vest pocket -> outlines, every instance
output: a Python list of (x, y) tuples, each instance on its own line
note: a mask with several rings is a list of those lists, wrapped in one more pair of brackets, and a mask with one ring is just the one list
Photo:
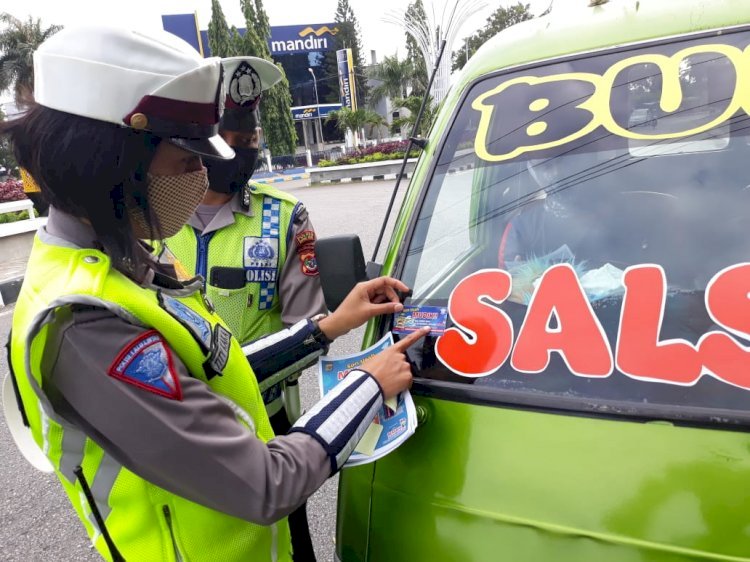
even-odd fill
[(212, 302), (217, 313), (228, 326), (233, 335), (242, 343), (245, 336), (246, 329), (245, 324), (248, 312), (252, 312), (251, 308), (255, 303), (248, 302), (252, 294), (247, 286), (239, 289), (222, 289), (207, 285), (207, 293)]
[(175, 559), (176, 562), (184, 562), (184, 559), (181, 554), (177, 543), (176, 536), (174, 529), (174, 524), (170, 509), (168, 505), (163, 505), (162, 510), (169, 534), (169, 539), (173, 548)]

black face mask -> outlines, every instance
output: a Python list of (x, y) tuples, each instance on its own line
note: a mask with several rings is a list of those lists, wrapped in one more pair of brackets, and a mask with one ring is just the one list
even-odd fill
[(215, 192), (222, 193), (237, 193), (245, 186), (254, 173), (258, 157), (259, 150), (256, 148), (240, 148), (234, 147), (235, 157), (230, 160), (213, 160), (205, 159), (204, 164), (208, 171), (209, 189)]

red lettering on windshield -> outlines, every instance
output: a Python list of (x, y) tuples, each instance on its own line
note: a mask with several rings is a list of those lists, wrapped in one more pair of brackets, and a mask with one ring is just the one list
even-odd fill
[[(550, 268), (544, 273), (528, 307), (528, 311), (518, 335), (510, 363), (516, 371), (530, 373), (538, 373), (547, 369), (552, 352), (559, 352), (572, 374), (589, 377), (606, 377), (613, 372), (613, 357), (603, 329), (590, 304), (572, 267), (568, 264), (560, 264)], [(554, 317), (555, 327), (550, 326)]]
[(659, 341), (664, 312), (667, 288), (666, 275), (659, 265), (640, 265), (628, 268), (624, 275), (625, 294), (622, 306), (616, 356), (618, 370), (635, 379), (684, 385), (692, 385), (700, 378), (702, 367), (700, 355), (697, 349), (685, 340), (678, 339)]
[[(706, 308), (712, 319), (721, 327), (745, 340), (750, 339), (750, 264), (745, 263), (726, 268), (717, 274), (709, 283), (706, 290)], [(714, 331), (702, 337), (699, 346), (704, 365), (709, 374), (732, 385), (750, 390), (750, 348), (743, 346), (734, 338), (726, 333)]]
[(513, 339), (513, 328), (510, 320), (506, 314), (491, 303), (499, 305), (509, 297), (511, 289), (511, 277), (506, 271), (493, 269), (479, 271), (462, 280), (454, 289), (449, 300), (448, 309), (456, 328), (450, 328), (436, 342), (435, 352), (440, 361), (458, 374), (469, 377), (479, 377), (489, 375), (501, 367), (509, 357)]

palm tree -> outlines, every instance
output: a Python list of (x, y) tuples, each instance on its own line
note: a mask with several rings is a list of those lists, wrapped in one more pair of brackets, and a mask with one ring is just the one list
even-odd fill
[(362, 109), (353, 110), (343, 106), (341, 110), (333, 111), (328, 114), (325, 120), (326, 123), (332, 121), (336, 121), (336, 127), (342, 132), (350, 131), (356, 136), (359, 132), (368, 122), (368, 110)]
[(16, 105), (20, 107), (26, 105), (33, 97), (33, 53), (42, 42), (59, 31), (63, 26), (53, 25), (43, 28), (40, 18), (35, 19), (30, 16), (27, 21), (22, 21), (7, 13), (1, 13), (0, 18), (0, 24), (4, 24), (5, 28), (0, 31), (0, 92), (13, 88)]
[[(394, 108), (405, 109), (408, 111), (408, 115), (394, 119), (391, 125), (391, 129), (393, 133), (400, 133), (405, 127), (407, 130), (407, 135), (411, 135), (422, 103), (422, 97), (412, 96), (406, 98), (397, 99), (393, 101)], [(427, 102), (417, 135), (427, 136), (438, 111), (438, 106), (434, 105), (432, 97), (429, 97)]]
[(379, 65), (372, 67), (370, 74), (371, 78), (381, 82), (370, 92), (370, 103), (374, 104), (384, 97), (388, 97), (392, 99), (401, 98), (405, 98), (408, 94), (407, 89), (413, 78), (414, 73), (410, 62), (406, 60), (400, 62), (396, 54), (392, 57), (385, 56)]
[(382, 127), (387, 127), (388, 123), (384, 117), (374, 111), (367, 109), (365, 111), (366, 117), (365, 121), (369, 128), (370, 137), (372, 137), (374, 131), (377, 138), (379, 144), (382, 139), (381, 131)]

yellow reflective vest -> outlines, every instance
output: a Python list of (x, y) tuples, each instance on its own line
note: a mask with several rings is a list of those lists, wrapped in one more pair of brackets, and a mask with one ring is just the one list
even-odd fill
[(204, 365), (212, 355), (179, 317), (196, 315), (207, 321), (211, 331), (217, 331), (220, 319), (207, 309), (200, 293), (185, 296), (169, 295), (170, 307), (162, 305), (157, 291), (142, 287), (111, 267), (108, 256), (94, 249), (77, 249), (50, 245), (37, 238), (31, 254), (25, 280), (16, 305), (11, 337), (11, 362), (33, 438), (51, 462), (69, 499), (98, 551), (106, 560), (113, 560), (112, 553), (93, 514), (92, 502), (87, 499), (85, 486), (90, 489), (95, 507), (101, 515), (114, 547), (126, 561), (146, 561), (219, 560), (223, 562), (272, 560), (291, 561), (291, 542), (286, 518), (271, 526), (261, 526), (219, 512), (190, 501), (152, 484), (123, 467), (78, 428), (56, 415), (42, 389), (42, 360), (50, 322), (57, 316), (64, 315), (66, 305), (76, 303), (101, 306), (114, 312), (127, 321), (157, 330), (194, 376), (208, 384), (213, 391), (232, 402), (239, 421), (265, 443), (274, 436), (254, 376), (236, 340), (232, 339), (222, 376), (207, 376)]

